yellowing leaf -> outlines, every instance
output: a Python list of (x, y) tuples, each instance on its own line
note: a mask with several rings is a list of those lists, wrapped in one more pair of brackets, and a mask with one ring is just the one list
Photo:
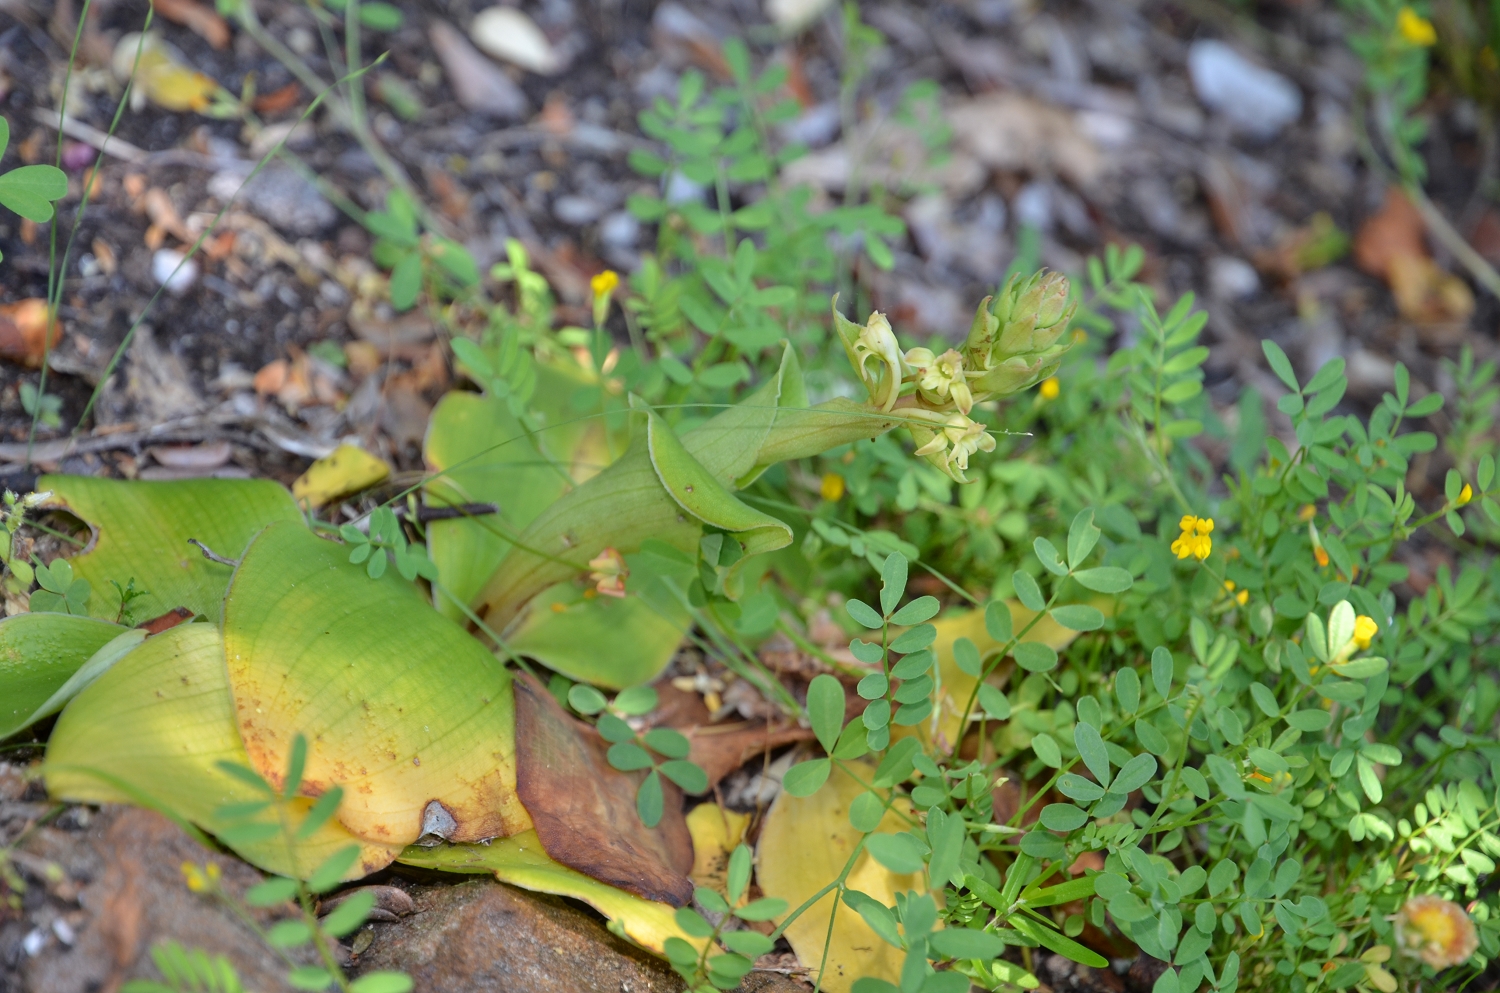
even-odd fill
[[(78, 802), (147, 804), (172, 812), (212, 833), (224, 826), (214, 815), (222, 805), (263, 799), (247, 785), (218, 767), (220, 760), (247, 766), (249, 760), (235, 726), (219, 633), (213, 625), (187, 623), (148, 639), (67, 704), (49, 739), (44, 770), (49, 793), (55, 798)], [(295, 848), (295, 862), (282, 836), (238, 846), (239, 855), (268, 872), (305, 877), (328, 855), (358, 840), (332, 820)], [(346, 878), (356, 878), (387, 866), (400, 849), (360, 841), (360, 857)], [(304, 813), (313, 801), (300, 798), (294, 801), (294, 819)]]
[[(757, 847), (758, 880), (765, 896), (782, 898), (794, 909), (838, 877), (860, 837), (848, 818), (849, 805), (865, 788), (836, 765), (827, 783), (813, 795), (801, 799), (782, 791), (768, 812)], [(838, 906), (821, 986), (830, 993), (849, 993), (855, 980), (863, 975), (898, 983), (904, 953), (882, 940), (855, 911), (842, 904)], [(831, 893), (812, 906), (786, 929), (785, 935), (803, 964), (816, 972), (823, 955), (835, 894)], [(919, 875), (897, 875), (884, 868), (866, 852), (861, 852), (848, 879), (848, 885), (891, 907), (896, 892), (925, 889)], [(894, 812), (887, 812), (877, 829), (886, 832), (905, 830), (909, 825)], [(865, 763), (855, 763), (861, 777), (868, 780), (875, 768)]]
[(465, 844), (407, 848), (399, 857), (401, 863), (432, 869), (459, 872), (492, 872), (500, 881), (527, 889), (585, 901), (611, 920), (611, 928), (657, 954), (663, 954), (666, 938), (679, 937), (701, 948), (703, 941), (690, 938), (676, 926), (673, 906), (650, 901), (598, 881), (549, 859), (533, 830), (484, 845)]
[(39, 478), (37, 490), (52, 490), (53, 498), (46, 506), (74, 513), (93, 529), (93, 538), (84, 551), (69, 560), (76, 576), (91, 582), (88, 614), (113, 620), (119, 612), (121, 598), (109, 581), (125, 586), (131, 579), (146, 594), (130, 603), (135, 617), (145, 619), (159, 616), (180, 606), (217, 620), (222, 597), (233, 567), (209, 560), (188, 541), (194, 538), (223, 558), (237, 559), (255, 534), (274, 521), (302, 521), (302, 516), (288, 490), (272, 481), (203, 479), (172, 482), (121, 481), (89, 477), (48, 475)]
[[(985, 625), (983, 609), (948, 615), (933, 621), (938, 631), (933, 647), (937, 655), (941, 689), (937, 702), (936, 744), (945, 751), (951, 748), (959, 733), (960, 711), (973, 693), (979, 680), (961, 671), (954, 658), (953, 645), (960, 638), (967, 637), (977, 646), (981, 660), (988, 662), (1003, 646), (990, 638)], [(1077, 637), (1077, 633), (1061, 626), (1048, 617), (1042, 617), (1027, 634), (1023, 641), (1040, 642), (1059, 651)], [(1021, 631), (1036, 615), (1014, 601), (1008, 601), (1014, 631)], [(895, 738), (917, 733), (928, 738), (931, 721), (910, 729), (895, 728)], [(1014, 663), (1002, 662), (997, 672), (1007, 674)], [(1102, 600), (1095, 604), (1103, 609), (1108, 604)]]
[(319, 508), (340, 498), (362, 491), (383, 481), (390, 475), (390, 466), (383, 460), (354, 445), (342, 444), (332, 453), (314, 462), (292, 485), (292, 494), (303, 507)]
[(209, 107), (220, 87), (217, 81), (187, 66), (181, 52), (154, 32), (148, 32), (143, 36), (139, 33), (128, 33), (117, 42), (112, 61), (113, 72), (122, 81), (131, 78), (133, 70), (136, 91), (163, 108), (172, 111), (202, 111)]
[(406, 845), (430, 830), (457, 842), (504, 836), (532, 827), (515, 791), (514, 699), (509, 675), (475, 638), (431, 608), (417, 588), (391, 571), (372, 581), (363, 567), (349, 564), (347, 546), (318, 538), (300, 526), (279, 523), (263, 531), (247, 550), (225, 598), (223, 628), (228, 673), (239, 726), (254, 770), (278, 784), (296, 734), (305, 733), (312, 746), (303, 783), (310, 796), (336, 783), (346, 788), (337, 818), (356, 836), (383, 844)]
[(742, 840), (750, 821), (750, 815), (727, 810), (712, 802), (706, 802), (694, 808), (687, 816), (687, 825), (693, 841), (694, 861), (691, 877), (696, 885), (724, 893), (729, 855)]

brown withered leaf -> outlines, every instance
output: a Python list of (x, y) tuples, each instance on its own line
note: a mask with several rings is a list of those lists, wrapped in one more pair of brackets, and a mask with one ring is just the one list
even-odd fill
[(227, 47), (230, 41), (230, 30), (226, 21), (210, 7), (195, 0), (154, 0), (155, 11), (169, 20), (187, 27), (205, 39), (214, 49), (221, 50)]
[(1442, 269), (1433, 259), (1427, 249), (1424, 237), (1425, 225), (1420, 213), (1399, 188), (1393, 185), (1388, 189), (1382, 209), (1365, 222), (1355, 239), (1354, 256), (1361, 269), (1388, 282), (1401, 315), (1421, 325), (1460, 325), (1472, 315), (1476, 303), (1467, 283)]
[(710, 789), (727, 775), (767, 751), (789, 744), (814, 739), (813, 732), (784, 719), (766, 721), (746, 721), (695, 728), (687, 734), (691, 748), (689, 758), (707, 772)]
[(682, 809), (681, 792), (665, 781), (664, 815), (655, 829), (645, 828), (636, 811), (635, 794), (645, 772), (623, 773), (611, 767), (606, 758), (607, 745), (594, 729), (568, 716), (548, 691), (528, 675), (515, 678), (517, 792), (549, 857), (580, 872), (648, 899), (684, 907), (692, 897), (693, 887), (688, 875), (693, 865), (693, 846)]

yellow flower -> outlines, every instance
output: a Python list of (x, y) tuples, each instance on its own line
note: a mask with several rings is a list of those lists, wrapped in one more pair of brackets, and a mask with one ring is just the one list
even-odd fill
[(827, 473), (822, 477), (820, 485), (820, 493), (823, 499), (829, 502), (836, 502), (841, 499), (845, 491), (845, 479), (837, 473)]
[(619, 276), (615, 271), (606, 269), (591, 278), (590, 285), (594, 297), (603, 297), (611, 295), (618, 286), (620, 281)]
[(206, 893), (215, 890), (221, 877), (221, 871), (218, 865), (211, 862), (202, 867), (190, 862), (183, 862), (180, 867), (187, 886), (193, 893)]
[(1214, 521), (1210, 518), (1199, 518), (1193, 515), (1184, 515), (1178, 524), (1182, 534), (1171, 544), (1171, 550), (1180, 559), (1195, 557), (1201, 561), (1209, 557), (1212, 549), (1212, 540), (1210, 536), (1214, 528)]
[(590, 580), (596, 583), (597, 593), (604, 595), (623, 599), (626, 594), (625, 584), (629, 574), (625, 559), (615, 548), (607, 547), (587, 564), (590, 570)]
[(1298, 520), (1305, 523), (1311, 521), (1316, 515), (1317, 512), (1315, 504), (1309, 503), (1300, 508), (1298, 514)]
[(615, 271), (606, 269), (591, 278), (590, 283), (593, 296), (593, 318), (596, 326), (602, 325), (607, 317), (612, 296), (619, 284), (621, 278)]
[(1249, 594), (1249, 590), (1240, 590), (1235, 596), (1235, 601), (1241, 606), (1248, 604)]
[(1319, 567), (1326, 567), (1329, 563), (1329, 556), (1327, 551), (1321, 546), (1315, 546), (1314, 551), (1314, 557)]
[(1379, 628), (1377, 623), (1370, 617), (1366, 615), (1357, 615), (1353, 638), (1356, 645), (1361, 651), (1369, 649), (1373, 638), (1378, 632)]
[(975, 421), (962, 413), (953, 413), (946, 418), (930, 440), (913, 453), (918, 456), (942, 455), (950, 475), (954, 475), (952, 467), (956, 466), (959, 472), (967, 471), (969, 457), (977, 451), (993, 452), (996, 446), (994, 438), (988, 434), (983, 424)]
[(1471, 485), (1466, 483), (1463, 487), (1455, 502), (1455, 507), (1461, 507), (1467, 505), (1472, 499), (1473, 493)]
[[(851, 347), (856, 367), (874, 402), (879, 403), (883, 412), (892, 409), (898, 397), (906, 366), (898, 343), (886, 317), (878, 312), (873, 312)], [(871, 375), (865, 366), (872, 357), (884, 368)]]
[(1432, 895), (1421, 895), (1409, 899), (1395, 917), (1396, 942), (1404, 953), (1419, 958), (1435, 970), (1465, 963), (1478, 948), (1477, 931), (1468, 914), (1457, 903)]
[(1060, 382), (1056, 376), (1051, 376), (1041, 382), (1039, 389), (1039, 393), (1042, 399), (1050, 401), (1056, 399), (1060, 394)]
[(1236, 583), (1231, 580), (1226, 580), (1223, 585), (1226, 592), (1232, 593), (1236, 588)]
[(1437, 40), (1436, 32), (1432, 23), (1409, 6), (1403, 6), (1398, 13), (1397, 28), (1399, 35), (1410, 44), (1421, 47), (1429, 47), (1435, 44)]

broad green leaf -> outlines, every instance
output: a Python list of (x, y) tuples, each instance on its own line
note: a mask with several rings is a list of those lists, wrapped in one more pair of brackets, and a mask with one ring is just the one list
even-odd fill
[(61, 710), (65, 704), (98, 678), (125, 655), (141, 644), (147, 636), (145, 631), (139, 628), (124, 630), (90, 656), (76, 672), (29, 716), (23, 719), (23, 726), (32, 724)]
[(262, 532), (247, 549), (224, 601), (223, 629), (229, 679), (252, 768), (279, 787), (293, 738), (302, 730), (315, 731), (302, 791), (312, 796), (338, 783), (346, 791), (337, 819), (356, 836), (389, 844), (413, 843), (421, 834), (428, 804), (437, 802), (454, 824), (446, 830), (451, 840), (468, 841), (510, 834), (531, 824), (515, 793), (514, 702), (509, 675), (473, 637), (431, 608), (416, 588), (393, 574), (373, 581), (347, 559), (345, 547), (291, 524), (276, 524)]
[(147, 593), (131, 603), (135, 616), (146, 620), (180, 607), (216, 620), (233, 567), (208, 560), (188, 539), (195, 539), (223, 558), (238, 559), (256, 533), (274, 522), (302, 522), (302, 514), (288, 490), (271, 481), (203, 479), (174, 482), (122, 481), (78, 476), (42, 476), (37, 490), (51, 490), (54, 496), (47, 506), (69, 511), (94, 529), (94, 538), (87, 549), (69, 560), (75, 575), (92, 583), (88, 614), (113, 620), (119, 613), (119, 596), (109, 581), (125, 586), (130, 580)]
[[(265, 795), (223, 770), (219, 762), (244, 766), (249, 760), (235, 724), (234, 705), (225, 676), (223, 643), (215, 626), (187, 623), (148, 639), (72, 700), (57, 721), (49, 741), (44, 770), (50, 795), (78, 802), (136, 803), (171, 811), (216, 834), (228, 825), (218, 817), (220, 807), (262, 801)], [(361, 855), (349, 879), (384, 868), (399, 849), (355, 839), (336, 821), (330, 821), (299, 844), (291, 857), (276, 825), (268, 838), (233, 845), (238, 855), (274, 874), (304, 878), (333, 852), (358, 841)], [(308, 798), (290, 800), (294, 824), (314, 805)]]
[(53, 201), (61, 200), (67, 193), (67, 177), (62, 171), (51, 165), (30, 165), (16, 168), (0, 175), (0, 203), (22, 216), (37, 223), (46, 223), (54, 217)]
[(690, 937), (676, 922), (674, 908), (668, 904), (653, 902), (598, 881), (548, 858), (533, 830), (481, 844), (440, 845), (432, 848), (412, 846), (399, 853), (401, 863), (423, 868), (462, 873), (493, 873), (499, 881), (530, 890), (580, 900), (594, 907), (634, 942), (663, 955), (667, 939), (676, 937), (701, 950), (704, 939)]
[(27, 726), (29, 717), (62, 687), (94, 653), (126, 630), (120, 626), (96, 619), (59, 614), (24, 613), (0, 620), (0, 702), (0, 741)]

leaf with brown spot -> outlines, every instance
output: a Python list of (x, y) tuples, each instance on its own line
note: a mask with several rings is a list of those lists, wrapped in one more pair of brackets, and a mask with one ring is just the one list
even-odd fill
[(665, 813), (655, 829), (645, 828), (635, 809), (635, 792), (645, 772), (624, 773), (611, 768), (606, 757), (607, 747), (595, 730), (568, 716), (548, 692), (527, 675), (515, 679), (516, 785), (543, 846), (550, 858), (594, 878), (652, 900), (683, 906), (691, 899), (693, 886), (687, 875), (693, 864), (692, 843), (681, 808), (681, 794), (671, 783), (664, 783)]
[(266, 528), (247, 549), (225, 596), (223, 616), (225, 654), (237, 719), (253, 768), (273, 784), (280, 783), (297, 733), (307, 734), (311, 748), (304, 777), (303, 794), (312, 796), (336, 783), (345, 788), (337, 819), (357, 837), (401, 846), (418, 840), (428, 804), (437, 800), (453, 819), (448, 840), (473, 841), (512, 834), (532, 826), (516, 794), (511, 677), (477, 640), (433, 609), (418, 589), (391, 569), (374, 581), (362, 566), (349, 563), (349, 547), (317, 537), (301, 526), (283, 523)]

